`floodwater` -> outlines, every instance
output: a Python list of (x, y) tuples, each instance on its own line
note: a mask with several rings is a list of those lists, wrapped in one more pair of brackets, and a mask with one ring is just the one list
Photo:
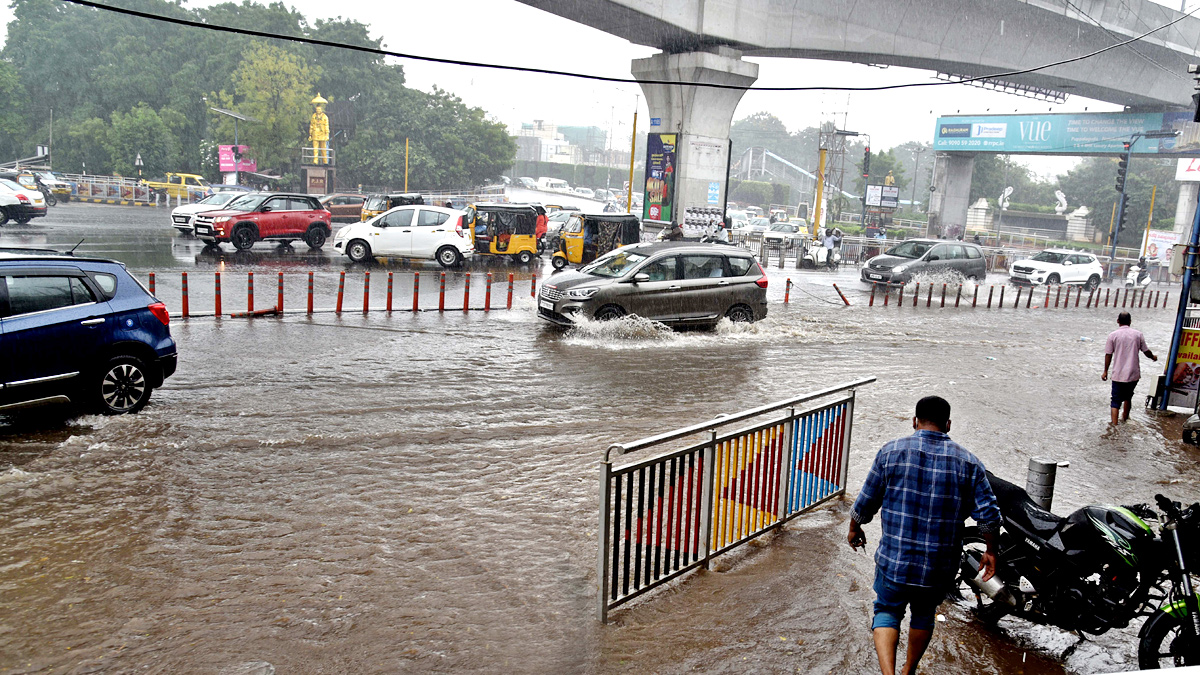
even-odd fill
[[(318, 309), (333, 307), (339, 271), (347, 271), (346, 311), (241, 320), (206, 317), (171, 323), (180, 349), (179, 369), (140, 415), (116, 418), (44, 416), (0, 427), (0, 672), (251, 672), (265, 662), (284, 672), (516, 671), (521, 672), (874, 672), (870, 634), (872, 561), (844, 544), (848, 504), (836, 501), (673, 586), (614, 612), (608, 627), (595, 621), (598, 460), (606, 446), (863, 376), (879, 378), (859, 391), (849, 481), (856, 494), (874, 452), (886, 439), (909, 433), (912, 406), (923, 394), (940, 393), (954, 405), (953, 435), (998, 474), (1020, 481), (1031, 456), (1071, 461), (1060, 473), (1054, 509), (1063, 514), (1086, 503), (1151, 501), (1155, 492), (1195, 499), (1197, 451), (1177, 441), (1179, 420), (1159, 422), (1137, 409), (1131, 422), (1106, 435), (1108, 384), (1100, 381), (1104, 335), (1116, 326), (1113, 309), (985, 309), (894, 306), (870, 308), (852, 267), (837, 274), (771, 269), (770, 316), (759, 324), (677, 334), (632, 319), (559, 333), (535, 319), (528, 271), (507, 263), (473, 264), (472, 308), (483, 307), (479, 278), (494, 273), (493, 308), (503, 307), (509, 271), (517, 288), (512, 310), (461, 312), (464, 273), (448, 274), (447, 312), (361, 312), (363, 271), (372, 271), (371, 308), (383, 307), (386, 272), (394, 272), (397, 308), (411, 308), (412, 272), (421, 272), (421, 307), (436, 307), (440, 269), (433, 265), (352, 266), (337, 254), (259, 245), (251, 255), (215, 254), (174, 235), (162, 210), (69, 204), (34, 224), (0, 228), (0, 246), (55, 246), (85, 238), (81, 252), (123, 259), (143, 281), (154, 270), (160, 294), (178, 318), (180, 272), (189, 272), (192, 312), (211, 312), (213, 272), (223, 272), (225, 313), (244, 308), (246, 272), (255, 271), (257, 308), (274, 305), (277, 272), (285, 272), (287, 310), (303, 309), (307, 271), (314, 271)], [(1137, 625), (1080, 643), (1074, 635), (1009, 619), (988, 630), (958, 606), (946, 605), (923, 672), (1084, 673), (1124, 671), (1135, 666)], [(1156, 354), (1166, 353), (1172, 311), (1143, 309), (1132, 314)], [(842, 307), (831, 285), (836, 281), (854, 306)], [(1148, 393), (1154, 368), (1147, 365), (1139, 394)], [(798, 283), (783, 306), (784, 279)]]

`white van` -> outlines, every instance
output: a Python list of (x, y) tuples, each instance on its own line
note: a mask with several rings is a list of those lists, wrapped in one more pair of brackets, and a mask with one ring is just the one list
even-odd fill
[(537, 183), (538, 190), (561, 192), (570, 192), (571, 190), (569, 185), (565, 180), (546, 177), (539, 177)]

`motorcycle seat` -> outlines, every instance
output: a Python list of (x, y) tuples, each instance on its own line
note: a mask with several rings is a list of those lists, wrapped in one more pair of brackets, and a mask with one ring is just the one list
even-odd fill
[(987, 475), (1003, 517), (1030, 533), (1035, 535), (1059, 549), (1063, 548), (1059, 534), (1068, 520), (1043, 509), (1031, 500), (1028, 493), (1022, 488), (987, 471)]

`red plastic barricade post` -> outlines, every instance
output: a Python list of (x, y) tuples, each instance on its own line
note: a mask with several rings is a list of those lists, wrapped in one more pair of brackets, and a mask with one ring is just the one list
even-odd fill
[(1167, 301), (1168, 302), (1167, 298), (1169, 297), (1169, 291), (1165, 291), (1163, 295), (1163, 303), (1164, 309), (1167, 305)]
[(181, 283), (182, 297), (182, 318), (188, 318), (189, 314), (188, 284), (187, 273), (183, 271)]
[(1048, 308), (1049, 304), (1050, 288), (1049, 284), (1047, 284), (1046, 289), (1046, 293), (1043, 305), (1043, 308)]
[[(1018, 294), (1014, 304), (1014, 308), (1018, 308), (1020, 306), (1020, 302), (1023, 291), (1023, 287), (1018, 286)], [(1032, 288), (1031, 293), (1032, 295)]]
[(920, 282), (917, 282), (914, 289), (914, 293), (912, 306), (917, 307), (920, 289)]
[(1097, 288), (1092, 288), (1089, 293), (1089, 298), (1084, 308), (1091, 308), (1093, 299), (1096, 294)]
[(897, 307), (899, 308), (903, 307), (904, 303), (904, 298), (903, 294), (905, 286), (902, 282), (898, 290), (897, 299)]
[(932, 293), (934, 284), (930, 283), (927, 290), (927, 301), (926, 306), (927, 308), (931, 307)]
[(1004, 304), (1004, 297), (1006, 286), (1001, 286), (1000, 294), (998, 300), (998, 307), (1003, 310)]
[(314, 309), (314, 272), (308, 272), (308, 285), (307, 308), (307, 314), (312, 316)]
[[(1111, 288), (1105, 290), (1105, 295), (1104, 306), (1107, 308), (1109, 305), (1109, 301), (1111, 293)], [(1099, 304), (1097, 301), (1097, 305)]]
[(992, 305), (992, 300), (994, 292), (994, 285), (989, 285), (989, 291), (986, 308), (990, 309)]
[(414, 272), (413, 295), (412, 312), (419, 312), (419, 272)]
[(249, 313), (254, 311), (254, 286), (253, 282), (254, 276), (253, 272), (248, 272), (247, 311)]
[(391, 313), (393, 308), (393, 272), (388, 272), (387, 284), (386, 307), (386, 312)]
[(156, 280), (154, 272), (150, 272), (148, 280), (148, 287), (149, 292), (152, 296), (156, 294)]
[(845, 306), (849, 306), (850, 304), (848, 300), (844, 294), (840, 290), (837, 285), (838, 284), (833, 284), (833, 286), (843, 301)]
[(284, 310), (284, 274), (281, 272), (278, 273), (277, 303), (278, 311), (282, 314)]
[(470, 284), (471, 276), (468, 271), (465, 275), (464, 297), (463, 306), (463, 311), (465, 312), (469, 311)]
[(884, 295), (884, 299), (883, 306), (888, 306), (890, 298), (890, 286), (885, 285), (883, 288)]
[(445, 272), (440, 272), (440, 284), (439, 299), (438, 312), (444, 312), (445, 308)]
[(869, 301), (869, 307), (872, 307), (874, 303), (877, 284), (872, 283), (870, 296)]
[(1026, 308), (1030, 308), (1033, 295), (1033, 288), (1029, 288), (1030, 291), (1026, 298)]
[(533, 273), (531, 281), (531, 296), (536, 298), (537, 292), (537, 277), (536, 273)]
[(484, 311), (489, 313), (490, 309), (491, 287), (492, 289), (493, 276), (491, 272), (488, 272), (486, 278)]
[(945, 303), (948, 283), (943, 283), (943, 286), (941, 296), (941, 300), (940, 307), (943, 308), (945, 307)]
[(222, 314), (221, 283), (221, 272), (215, 272), (214, 281), (214, 311), (215, 317), (220, 318)]
[(956, 308), (960, 306), (960, 302), (962, 293), (962, 285), (961, 282), (958, 286), (956, 293), (955, 304)]
[(787, 278), (785, 285), (785, 290), (784, 305), (789, 304), (790, 289), (792, 284), (791, 278)]
[(514, 277), (513, 273), (509, 273), (508, 276), (507, 301), (507, 309), (512, 310), (514, 287)]
[(369, 301), (370, 275), (369, 271), (365, 271), (364, 274), (363, 299), (363, 312), (365, 316), (369, 311)]
[(977, 306), (978, 292), (979, 286), (976, 282), (974, 290), (972, 301), (972, 306), (973, 308)]
[(336, 302), (335, 313), (340, 316), (343, 306), (344, 291), (345, 275), (345, 271), (341, 271), (339, 277), (339, 285)]

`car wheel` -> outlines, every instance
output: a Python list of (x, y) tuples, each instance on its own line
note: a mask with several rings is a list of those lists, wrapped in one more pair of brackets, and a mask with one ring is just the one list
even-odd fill
[(319, 225), (314, 225), (309, 228), (304, 239), (306, 244), (312, 249), (319, 249), (323, 247), (327, 237), (324, 227)]
[(95, 385), (95, 403), (102, 413), (110, 415), (136, 413), (144, 407), (150, 398), (152, 389), (148, 380), (148, 374), (146, 366), (142, 360), (133, 356), (120, 356), (110, 360), (102, 370), (98, 381)]
[(1047, 285), (1057, 285), (1061, 284), (1060, 277), (1057, 273), (1055, 273), (1048, 276), (1047, 281)]
[(1192, 445), (1200, 445), (1200, 433), (1195, 429), (1183, 431), (1183, 441)]
[(237, 250), (242, 251), (250, 249), (253, 245), (257, 238), (253, 228), (247, 225), (243, 225), (235, 229), (231, 237), (231, 241)]
[(618, 319), (625, 316), (626, 312), (622, 308), (615, 305), (607, 305), (602, 307), (595, 313), (594, 318), (598, 321), (609, 321)]
[(0, 226), (7, 224), (10, 219), (8, 209), (4, 208), (0, 208)]
[(528, 251), (522, 251), (513, 257), (517, 263), (524, 265), (528, 265), (533, 259), (533, 255)]
[(552, 259), (552, 267), (556, 270), (560, 270), (566, 267), (567, 263), (567, 259), (562, 256), (554, 256)]
[(368, 260), (371, 256), (371, 247), (364, 241), (356, 239), (350, 242), (346, 249), (346, 252), (350, 260), (356, 263), (361, 263)]
[(444, 246), (437, 251), (436, 258), (439, 264), (445, 268), (455, 267), (461, 263), (462, 256), (454, 247), (448, 246)]
[(1094, 274), (1089, 277), (1086, 286), (1089, 292), (1093, 291), (1099, 287), (1101, 282), (1100, 276)]
[(29, 223), (31, 219), (27, 217), (20, 217), (16, 219), (16, 222), (21, 225), (24, 225)]
[(728, 310), (725, 315), (731, 322), (740, 322), (749, 323), (754, 321), (754, 317), (752, 309), (745, 305), (735, 305)]

